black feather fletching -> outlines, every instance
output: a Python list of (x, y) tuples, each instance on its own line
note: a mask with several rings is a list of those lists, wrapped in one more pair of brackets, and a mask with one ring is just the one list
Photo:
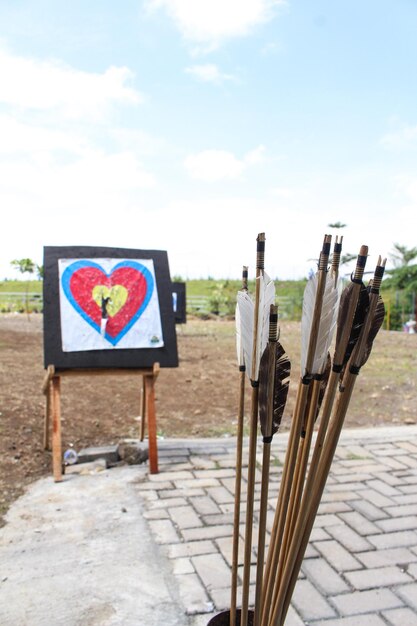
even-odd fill
[[(359, 337), (369, 305), (369, 296), (367, 288), (362, 283), (361, 287), (350, 334), (347, 346), (342, 363), (337, 365), (346, 364), (350, 357)], [(338, 316), (336, 340), (336, 344), (340, 341), (341, 333), (342, 333), (348, 310), (350, 301), (354, 287), (354, 283), (352, 281), (344, 290), (341, 296)]]
[[(279, 342), (270, 342), (267, 345), (261, 358), (259, 374), (259, 416), (262, 435), (265, 437), (270, 437), (278, 431), (286, 403), (288, 392), (291, 367), (291, 363), (282, 346)], [(272, 432), (268, 432), (268, 392), (269, 370), (269, 353), (271, 349), (276, 350), (275, 361), (274, 398), (273, 404)]]
[[(363, 356), (360, 362), (360, 367), (362, 367), (367, 361), (370, 355), (373, 346), (373, 342), (383, 323), (385, 316), (385, 305), (380, 295), (378, 301), (369, 331), (368, 336), (366, 342), (366, 348)], [(370, 290), (370, 287), (367, 288)]]

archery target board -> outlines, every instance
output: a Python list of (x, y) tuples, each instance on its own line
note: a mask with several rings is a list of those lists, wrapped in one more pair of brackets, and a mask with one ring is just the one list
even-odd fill
[(172, 282), (172, 290), (173, 306), (175, 321), (176, 324), (186, 324), (186, 284), (183, 282)]
[(149, 367), (158, 361), (162, 367), (176, 367), (178, 363), (175, 328), (175, 318), (172, 305), (172, 284), (170, 279), (167, 253), (163, 251), (152, 251), (115, 248), (67, 247), (45, 247), (44, 252), (44, 340), (45, 366), (52, 364), (58, 369), (83, 367), (88, 368), (134, 368)]

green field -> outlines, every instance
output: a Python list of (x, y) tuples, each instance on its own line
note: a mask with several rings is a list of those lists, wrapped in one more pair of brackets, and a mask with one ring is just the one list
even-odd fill
[[(174, 281), (186, 282), (187, 308), (187, 314), (233, 316), (235, 308), (237, 291), (241, 288), (241, 281), (228, 279), (207, 279), (183, 280), (179, 277), (174, 277)], [(0, 312), (32, 312), (42, 312), (42, 290), (43, 284), (41, 280), (9, 280), (0, 282)], [(292, 281), (285, 281), (275, 280), (276, 290), (281, 319), (297, 320), (301, 318), (303, 292), (306, 284), (306, 280)], [(381, 293), (387, 308), (387, 318), (385, 327), (391, 329), (401, 329), (402, 325), (409, 317), (412, 310), (414, 294), (385, 289), (383, 284)], [(249, 282), (249, 291), (254, 292), (254, 280)], [(28, 294), (27, 305), (25, 295)]]

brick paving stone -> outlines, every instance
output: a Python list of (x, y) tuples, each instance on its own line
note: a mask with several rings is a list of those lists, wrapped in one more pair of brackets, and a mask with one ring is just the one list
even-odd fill
[(338, 481), (333, 484), (326, 486), (326, 491), (330, 493), (337, 492), (335, 493), (346, 491), (344, 492), (348, 492), (360, 490), (364, 488), (365, 482), (366, 481), (356, 482), (352, 480), (348, 482), (347, 481), (342, 483)]
[(234, 478), (235, 474), (236, 474), (236, 470), (232, 468), (229, 469), (225, 468), (216, 468), (208, 470), (209, 469), (202, 470), (198, 470), (194, 471), (195, 478), (213, 478), (217, 479), (230, 478)]
[(179, 537), (173, 524), (170, 520), (152, 520), (148, 522), (155, 540), (159, 544), (171, 544), (180, 541)]
[(401, 491), (393, 486), (388, 484), (380, 479), (374, 479), (366, 483), (368, 487), (388, 497), (396, 496), (401, 495)]
[(350, 593), (331, 597), (332, 602), (340, 613), (347, 616), (375, 611), (375, 609), (382, 610), (404, 606), (403, 603), (391, 590), (382, 588), (384, 589), (376, 589), (365, 591), (357, 591)]
[[(338, 619), (326, 620), (322, 621), (314, 622), (314, 626), (386, 626), (385, 622), (381, 618), (376, 615), (367, 614), (365, 615), (358, 615), (354, 617), (346, 617)], [(406, 626), (404, 623), (400, 626)]]
[(403, 478), (405, 483), (412, 484), (417, 484), (417, 473), (413, 473), (407, 472), (403, 474), (402, 477)]
[(417, 534), (412, 531), (399, 531), (388, 533), (386, 532), (379, 535), (371, 536), (369, 537), (369, 541), (378, 549), (382, 550), (392, 548), (413, 546), (417, 545)]
[(313, 528), (310, 535), (310, 542), (313, 543), (316, 541), (323, 541), (331, 538), (327, 532), (322, 528), (314, 528), (313, 526)]
[(164, 480), (159, 482), (160, 483), (137, 483), (137, 488), (140, 492), (147, 491), (152, 491), (167, 490), (172, 488), (173, 484), (164, 477)]
[(216, 462), (210, 458), (202, 456), (190, 456), (189, 461), (192, 467), (199, 470), (210, 469), (215, 469), (217, 466)]
[[(221, 537), (214, 540), (220, 552), (227, 563), (231, 566), (232, 564), (232, 537)], [(244, 555), (244, 543), (243, 539), (239, 536), (238, 557), (238, 563), (243, 565)]]
[(210, 497), (205, 495), (206, 496), (193, 497), (189, 499), (189, 502), (200, 515), (210, 515), (219, 513), (220, 509), (218, 505)]
[(386, 458), (384, 461), (385, 465), (392, 470), (401, 470), (405, 469), (406, 466), (398, 460), (398, 457), (394, 458)]
[(373, 489), (362, 489), (360, 496), (372, 504), (378, 507), (388, 507), (394, 505), (394, 500), (384, 495)]
[(393, 517), (402, 517), (412, 515), (417, 515), (417, 504), (413, 504), (411, 505), (397, 505), (393, 507), (386, 507), (385, 510), (387, 514)]
[(340, 518), (351, 527), (360, 535), (365, 536), (371, 534), (376, 534), (382, 531), (380, 528), (357, 511), (351, 511), (344, 513), (340, 514)]
[(185, 608), (186, 614), (191, 615), (198, 613), (209, 613), (213, 611), (213, 604), (208, 595), (202, 583), (196, 574), (182, 574), (176, 576), (178, 584), (178, 589), (180, 597)]
[(304, 558), (306, 559), (315, 558), (319, 556), (319, 554), (315, 548), (311, 543), (309, 543), (306, 548)]
[(397, 456), (396, 459), (399, 462), (411, 468), (417, 468), (417, 459), (411, 456)]
[(402, 442), (398, 442), (397, 446), (408, 451), (414, 454), (417, 454), (417, 445), (414, 444), (408, 441), (404, 441)]
[(296, 612), (292, 606), (290, 606), (285, 620), (285, 626), (303, 626), (305, 623), (299, 616)]
[(349, 591), (349, 587), (334, 569), (329, 565), (325, 559), (321, 558), (316, 558), (314, 559), (307, 559), (303, 561), (302, 569), (310, 581), (325, 595), (332, 595)]
[(191, 505), (176, 507), (170, 507), (168, 511), (172, 520), (180, 529), (193, 528), (201, 527), (203, 523)]
[(356, 571), (346, 572), (343, 574), (355, 590), (362, 590), (371, 589), (377, 587), (386, 587), (411, 582), (413, 578), (396, 566), (387, 566), (378, 568), (363, 569)]
[(143, 513), (143, 517), (146, 519), (150, 520), (165, 519), (169, 519), (169, 514), (167, 510), (162, 508), (158, 508), (156, 509), (152, 509)]
[(396, 518), (392, 518), (384, 520), (380, 520), (376, 522), (377, 526), (384, 532), (391, 532), (403, 530), (417, 529), (417, 516), (406, 516), (404, 517)]
[(191, 573), (195, 573), (195, 570), (191, 561), (187, 556), (182, 558), (176, 558), (173, 562), (173, 571), (174, 575), (187, 574)]
[[(346, 510), (346, 503), (352, 500), (356, 500), (360, 494), (358, 492), (350, 491), (341, 491), (343, 490), (331, 491), (331, 492), (327, 490), (323, 495), (321, 499), (321, 503), (334, 503), (341, 502), (342, 505), (341, 510)], [(336, 512), (338, 512), (339, 508)]]
[(168, 479), (170, 483), (179, 480), (187, 480), (193, 477), (190, 471), (177, 471), (166, 473), (165, 471), (157, 474), (149, 474), (148, 479), (151, 484), (156, 483), (165, 483)]
[(405, 494), (407, 495), (396, 496), (393, 498), (398, 505), (402, 505), (415, 504), (417, 503), (417, 494)]
[(417, 564), (415, 563), (410, 565), (409, 565), (407, 569), (407, 572), (417, 580)]
[(209, 593), (211, 589), (218, 588), (224, 588), (229, 589), (230, 587), (231, 578), (230, 569), (220, 553), (214, 553), (216, 554), (203, 555), (191, 557), (191, 561), (197, 573), (203, 582), (205, 587)]
[(175, 487), (180, 490), (183, 489), (194, 489), (212, 487), (216, 487), (219, 485), (219, 481), (214, 478), (191, 478), (189, 472), (187, 479), (173, 481)]
[(327, 527), (327, 532), (336, 540), (342, 544), (349, 552), (360, 552), (372, 549), (372, 545), (362, 536), (357, 533), (351, 528), (345, 524), (341, 524)]
[(175, 506), (184, 506), (187, 504), (187, 500), (184, 498), (168, 498), (166, 499), (160, 498), (152, 502), (149, 507), (152, 511), (152, 509), (165, 508)]
[(321, 514), (320, 509), (319, 507), (319, 511), (316, 517), (314, 525), (317, 527), (328, 527), (332, 525), (336, 525), (340, 524), (340, 521), (337, 515), (331, 514)]
[(401, 491), (402, 491), (402, 487), (404, 483), (403, 479), (397, 476), (391, 472), (382, 472), (382, 471), (375, 474), (376, 479), (383, 481), (389, 485), (394, 486), (398, 486), (400, 490)]
[(405, 494), (413, 494), (417, 493), (417, 484), (407, 485), (402, 484), (399, 488), (401, 492), (402, 492)]
[(336, 614), (334, 610), (327, 601), (308, 580), (299, 580), (295, 587), (292, 602), (295, 608), (302, 618), (308, 620), (327, 618), (333, 618)]
[(212, 486), (208, 485), (207, 492), (208, 494), (217, 504), (234, 503), (234, 497), (232, 493), (223, 486)]
[(395, 590), (398, 595), (415, 611), (417, 611), (417, 582), (414, 583), (398, 587)]
[(180, 497), (185, 498), (196, 496), (202, 496), (206, 494), (203, 488), (196, 488), (191, 486), (192, 481), (187, 481), (191, 485), (185, 485), (181, 488), (173, 488), (169, 490), (164, 490), (159, 493), (159, 497), (162, 499), (167, 498), (176, 498)]
[(234, 516), (232, 512), (228, 513), (221, 513), (213, 515), (208, 515), (202, 516), (202, 522), (206, 525), (233, 524)]
[(180, 460), (167, 458), (162, 460), (158, 459), (159, 461), (159, 465), (160, 471), (165, 473), (173, 471), (194, 470), (193, 466), (187, 459), (185, 456), (181, 463)]
[[(223, 588), (214, 588), (209, 590), (209, 594), (216, 608), (219, 612), (230, 609), (231, 603), (231, 592), (229, 588), (221, 587)], [(241, 590), (238, 588), (238, 592)]]
[(350, 505), (370, 521), (375, 521), (389, 517), (387, 513), (381, 509), (367, 501), (361, 500), (357, 500), (355, 501), (351, 501)]
[(214, 553), (218, 550), (212, 540), (202, 540), (200, 541), (192, 541), (185, 543), (173, 544), (168, 546), (168, 556), (173, 559), (180, 558), (188, 556), (191, 556)]
[(360, 484), (368, 480), (371, 480), (372, 478), (371, 474), (359, 473), (354, 474), (350, 473), (346, 474), (340, 474), (336, 476), (337, 483), (356, 483)]
[(184, 529), (181, 533), (185, 541), (192, 541), (206, 539), (213, 539), (226, 536), (231, 536), (233, 527), (230, 525), (222, 525), (220, 526), (216, 526), (196, 528)]
[(360, 569), (360, 564), (356, 558), (351, 555), (348, 551), (335, 540), (316, 542), (315, 547), (338, 572), (345, 571)]
[(407, 548), (395, 548), (397, 549), (377, 550), (369, 552), (359, 553), (357, 556), (363, 565), (368, 568), (381, 567), (391, 565), (404, 565), (410, 563), (417, 562), (417, 555)]
[(400, 608), (382, 612), (383, 617), (387, 620), (390, 626), (417, 626), (417, 614), (409, 608)]

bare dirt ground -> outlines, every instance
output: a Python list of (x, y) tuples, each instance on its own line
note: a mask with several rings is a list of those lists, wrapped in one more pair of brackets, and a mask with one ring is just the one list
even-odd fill
[[(180, 366), (176, 369), (162, 369), (156, 385), (158, 434), (162, 437), (198, 437), (235, 435), (238, 398), (238, 376), (236, 358), (234, 321), (189, 319), (186, 325), (177, 327)], [(0, 315), (0, 368), (2, 385), (0, 391), (0, 519), (12, 501), (21, 494), (27, 484), (51, 471), (50, 453), (43, 451), (43, 427), (45, 399), (41, 392), (44, 375), (43, 353), (42, 315), (32, 315), (29, 321), (25, 315)], [(346, 427), (362, 427), (417, 423), (416, 381), (417, 363), (417, 336), (395, 332), (381, 331), (376, 339), (372, 355), (359, 376), (349, 409)], [(137, 438), (139, 434), (140, 393), (141, 379), (136, 375), (121, 376), (81, 377), (74, 379), (63, 379), (61, 384), (63, 428), (63, 449), (72, 446), (77, 450), (87, 446), (113, 444), (124, 438)], [(299, 375), (299, 323), (285, 321), (281, 326), (281, 341), (292, 362), (290, 393), (281, 429), (288, 429)], [(250, 390), (248, 384), (247, 389), (247, 414), (250, 406)]]

